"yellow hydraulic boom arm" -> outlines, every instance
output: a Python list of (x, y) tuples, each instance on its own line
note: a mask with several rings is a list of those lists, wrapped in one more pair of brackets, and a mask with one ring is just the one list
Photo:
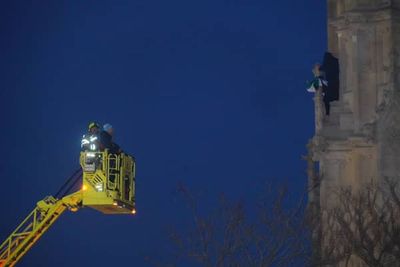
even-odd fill
[(0, 246), (0, 267), (13, 267), (21, 258), (38, 240), (60, 216), (65, 210), (77, 211), (81, 207), (82, 199), (82, 191), (78, 191), (78, 192), (71, 194), (59, 199), (49, 196), (38, 202), (36, 207), (15, 230)]
[[(90, 207), (106, 214), (136, 214), (135, 201), (135, 163), (134, 158), (124, 153), (118, 154), (109, 154), (107, 150), (100, 152), (81, 152), (80, 159), (81, 169), (76, 172), (65, 185), (72, 181), (72, 184), (60, 198), (58, 195), (65, 190), (64, 185), (56, 195), (57, 197), (49, 196), (38, 202), (36, 207), (15, 230), (0, 246), (0, 267), (13, 267), (21, 258), (28, 251), (59, 217), (66, 210), (76, 211), (82, 207)], [(74, 193), (67, 195), (78, 180), (71, 178), (78, 178), (82, 183), (82, 189)]]

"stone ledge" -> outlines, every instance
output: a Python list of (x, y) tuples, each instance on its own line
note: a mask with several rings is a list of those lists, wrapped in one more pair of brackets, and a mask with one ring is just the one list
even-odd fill
[(366, 24), (374, 22), (387, 21), (396, 21), (400, 22), (400, 10), (395, 9), (391, 8), (378, 8), (380, 9), (366, 10), (357, 10), (349, 11), (338, 17), (336, 19), (332, 19), (328, 24), (339, 29), (347, 28), (346, 27), (351, 24)]

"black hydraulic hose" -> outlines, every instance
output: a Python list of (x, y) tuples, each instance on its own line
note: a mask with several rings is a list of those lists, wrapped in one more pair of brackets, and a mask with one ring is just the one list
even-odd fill
[[(81, 168), (80, 168), (76, 170), (70, 177), (61, 187), (55, 195), (56, 198), (60, 198), (60, 196), (64, 196), (66, 194), (62, 194), (62, 193), (71, 181), (75, 180), (80, 177), (81, 177), (82, 172)], [(78, 174), (78, 178), (77, 176)], [(75, 184), (75, 181), (74, 182)]]
[(72, 182), (68, 188), (64, 193), (62, 196), (63, 197), (70, 193), (72, 189), (74, 189), (77, 184), (81, 181), (82, 175), (82, 170), (80, 170), (80, 171), (73, 182)]

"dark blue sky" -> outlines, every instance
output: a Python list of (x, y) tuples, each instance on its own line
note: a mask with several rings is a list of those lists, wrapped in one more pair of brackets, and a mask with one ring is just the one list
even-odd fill
[(73, 266), (148, 266), (143, 256), (161, 254), (169, 244), (166, 240), (168, 225), (176, 225), (186, 215), (174, 192), (178, 183), (182, 182), (213, 200), (222, 192), (233, 198), (251, 200), (265, 182), (278, 183), (285, 179), (294, 194), (302, 191), (306, 182), (305, 163), (301, 159), (307, 140), (313, 135), (313, 103), (305, 88), (305, 81), (311, 77), (311, 65), (321, 59), (326, 47), (325, 1), (208, 0), (198, 1), (177, 0), (169, 1), (157, 0), (95, 1), (0, 1), (0, 87), (1, 145), (0, 175), (2, 183), (1, 199), (0, 240), (5, 239), (41, 198), (54, 192), (77, 167), (80, 139), (89, 121), (109, 122), (115, 127), (117, 143), (137, 158), (137, 216), (113, 216), (86, 209), (74, 214), (67, 212), (25, 257), (18, 266), (60, 267)]

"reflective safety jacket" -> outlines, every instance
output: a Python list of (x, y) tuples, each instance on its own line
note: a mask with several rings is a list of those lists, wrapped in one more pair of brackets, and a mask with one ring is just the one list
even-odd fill
[(81, 142), (81, 147), (82, 151), (99, 151), (100, 149), (100, 147), (99, 138), (97, 134), (93, 134), (89, 133), (84, 135), (83, 136)]

